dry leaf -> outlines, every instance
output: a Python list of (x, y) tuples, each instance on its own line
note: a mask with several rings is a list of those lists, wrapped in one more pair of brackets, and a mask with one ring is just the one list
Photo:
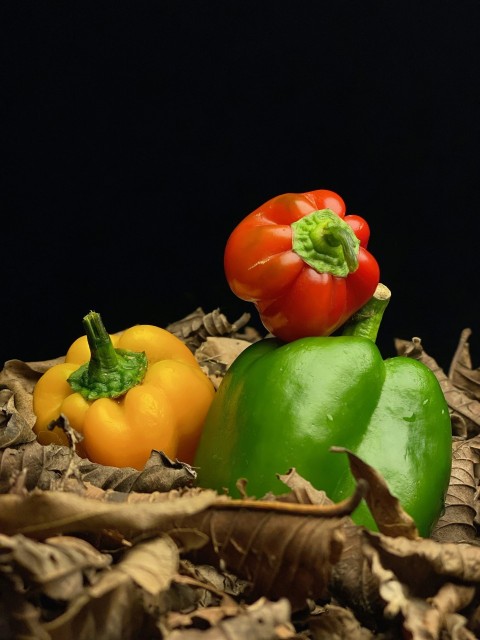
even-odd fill
[(206, 490), (200, 492), (194, 491), (165, 501), (148, 503), (107, 503), (82, 497), (75, 494), (58, 491), (35, 491), (25, 496), (9, 494), (0, 496), (0, 532), (8, 534), (22, 533), (31, 537), (43, 538), (60, 533), (82, 532), (99, 532), (105, 529), (118, 530), (127, 538), (153, 531), (168, 529), (175, 518), (191, 515), (207, 508), (217, 499), (216, 492)]
[(250, 318), (250, 314), (245, 313), (233, 323), (229, 322), (224, 314), (222, 314), (218, 308), (209, 313), (205, 313), (201, 306), (184, 318), (167, 326), (166, 329), (185, 342), (190, 349), (194, 352), (209, 336), (225, 336), (236, 338), (245, 339), (252, 342), (260, 338), (259, 334), (251, 328), (245, 334), (241, 334), (240, 330), (245, 328)]
[(445, 582), (454, 582), (466, 584), (480, 583), (480, 547), (468, 544), (441, 543), (428, 539), (409, 540), (405, 538), (392, 538), (364, 530), (363, 534), (369, 545), (379, 552), (382, 566), (394, 572), (398, 580), (409, 587), (416, 597), (426, 598), (433, 597)]
[[(270, 640), (294, 638), (294, 631), (289, 623), (290, 617), (290, 607), (287, 599), (281, 599), (277, 602), (269, 602), (264, 597), (248, 607), (244, 608), (239, 615), (231, 618), (224, 619), (215, 626), (205, 631), (191, 630), (174, 631), (167, 636), (165, 640)], [(289, 636), (284, 633), (290, 631)]]
[[(432, 548), (436, 543), (424, 540), (410, 541), (400, 538), (394, 539), (379, 537), (374, 540), (374, 535), (369, 535), (371, 545), (365, 548), (365, 553), (371, 563), (372, 571), (379, 581), (379, 592), (386, 604), (384, 614), (387, 618), (396, 619), (400, 614), (404, 636), (416, 640), (430, 639), (435, 640), (440, 638), (442, 630), (446, 630), (452, 621), (452, 615), (469, 605), (475, 594), (475, 589), (470, 586), (453, 585), (448, 582), (440, 583), (436, 580), (428, 579), (419, 584), (417, 571), (403, 572), (403, 580), (399, 578), (398, 571), (392, 570), (392, 556), (385, 552), (387, 548), (395, 554), (406, 553), (410, 561), (410, 566), (416, 566), (414, 562), (427, 559), (431, 561), (432, 579), (438, 557), (435, 552), (442, 554), (439, 548)], [(464, 640), (474, 640), (475, 636), (466, 629), (467, 621), (463, 616), (455, 615), (455, 622), (461, 622)], [(419, 593), (426, 590), (430, 591), (434, 594), (428, 597)]]
[(464, 610), (472, 601), (475, 595), (475, 587), (468, 585), (460, 585), (446, 582), (439, 590), (436, 595), (429, 600), (429, 604), (439, 611), (442, 619), (443, 625), (450, 633), (455, 633), (454, 637), (475, 640), (474, 634), (466, 628), (467, 621), (465, 617), (457, 614), (455, 612)]
[(320, 608), (319, 612), (309, 618), (309, 628), (311, 632), (313, 640), (340, 640), (344, 639), (353, 640), (369, 640), (373, 638), (372, 632), (361, 626), (360, 622), (356, 619), (351, 610), (333, 604), (329, 604)]
[(445, 500), (445, 512), (439, 519), (431, 534), (431, 538), (440, 542), (475, 542), (476, 534), (476, 528), (474, 523), (476, 514), (476, 504), (477, 480), (475, 476), (475, 468), (480, 460), (479, 450), (480, 444), (480, 437), (476, 437), (467, 441), (453, 442), (452, 461), (452, 469), (448, 488)]
[(398, 354), (416, 359), (420, 361), (431, 369), (437, 378), (441, 387), (452, 415), (452, 423), (455, 427), (458, 423), (465, 428), (465, 434), (463, 432), (458, 435), (476, 434), (480, 431), (480, 402), (470, 397), (461, 389), (457, 387), (441, 368), (435, 360), (424, 351), (420, 338), (415, 337), (410, 341), (396, 339), (395, 344)]
[(378, 553), (371, 549), (367, 549), (365, 553), (370, 560), (373, 573), (379, 581), (379, 592), (385, 603), (384, 616), (389, 619), (396, 620), (401, 616), (402, 627), (398, 628), (398, 635), (410, 638), (414, 640), (437, 640), (440, 626), (438, 612), (427, 604), (424, 600), (415, 597), (410, 594), (408, 588), (398, 580), (394, 572), (383, 567), (380, 561)]
[(47, 539), (43, 542), (38, 542), (27, 538), (19, 534), (10, 537), (0, 534), (0, 571), (7, 579), (11, 571), (7, 571), (7, 562), (9, 570), (13, 569), (16, 576), (21, 575), (24, 582), (23, 590), (36, 590), (53, 599), (69, 601), (83, 590), (84, 582), (93, 583), (97, 572), (105, 568), (111, 564), (111, 559), (109, 555), (102, 553), (86, 542), (78, 538), (67, 536), (60, 536)]
[(72, 603), (69, 609), (51, 621), (40, 624), (35, 631), (47, 633), (48, 640), (91, 640), (96, 637), (105, 640), (135, 640), (142, 637), (156, 637), (151, 635), (143, 636), (149, 628), (147, 615), (144, 611), (141, 592), (132, 580), (127, 576), (118, 572), (105, 572), (96, 584), (86, 589), (82, 596)]
[[(256, 598), (261, 593), (275, 599), (284, 596), (290, 597), (296, 606), (304, 606), (305, 598), (318, 598), (325, 594), (332, 566), (340, 556), (343, 538), (340, 526), (341, 518), (315, 518), (295, 512), (279, 513), (264, 505), (258, 510), (241, 505), (226, 509), (226, 498), (216, 499), (216, 493), (208, 491), (195, 492), (160, 502), (111, 504), (60, 492), (35, 492), (25, 496), (11, 495), (0, 496), (0, 530), (5, 533), (21, 533), (39, 538), (44, 538), (55, 533), (68, 533), (81, 531), (100, 532), (106, 529), (116, 530), (129, 540), (148, 532), (161, 531), (176, 535), (176, 531), (194, 530), (203, 534), (207, 543), (197, 553), (200, 562), (223, 566), (251, 584), (251, 597)], [(277, 509), (291, 509), (296, 505), (277, 505)], [(333, 509), (329, 506), (322, 509)]]
[(219, 594), (221, 600), (226, 595), (236, 597), (243, 595), (248, 588), (248, 583), (244, 580), (242, 580), (230, 572), (217, 568), (211, 565), (201, 564), (195, 564), (186, 559), (182, 559), (180, 563), (180, 570), (183, 579), (187, 577), (195, 581), (198, 587), (202, 589), (202, 594), (198, 596), (199, 600), (203, 606), (208, 606), (210, 603), (219, 604)]
[(332, 451), (338, 453), (347, 453), (351, 472), (357, 481), (364, 480), (368, 486), (365, 499), (380, 532), (390, 536), (404, 536), (408, 538), (417, 538), (418, 534), (414, 520), (404, 511), (398, 499), (390, 493), (386, 481), (374, 468), (367, 464), (352, 452), (342, 447), (331, 447)]
[(209, 535), (209, 544), (201, 548), (192, 558), (196, 561), (223, 566), (251, 584), (250, 597), (255, 598), (262, 594), (272, 599), (288, 596), (294, 608), (304, 607), (306, 598), (320, 598), (326, 594), (332, 566), (339, 559), (344, 537), (342, 533), (339, 519), (333, 518), (325, 519), (294, 515), (282, 515), (269, 512), (256, 512), (241, 510), (232, 513), (210, 509), (199, 516), (188, 519), (190, 525)]
[(337, 602), (353, 610), (360, 621), (372, 628), (376, 629), (376, 621), (382, 619), (384, 602), (380, 599), (378, 579), (372, 573), (370, 564), (364, 554), (364, 539), (362, 535), (362, 529), (346, 520), (342, 528), (344, 541), (340, 557), (337, 563), (333, 566), (329, 586), (329, 592)]
[(465, 390), (468, 395), (480, 401), (480, 368), (473, 369), (470, 352), (469, 339), (472, 333), (471, 329), (466, 328), (461, 333), (458, 345), (449, 369), (449, 377), (454, 384), (459, 388)]
[(134, 546), (131, 550), (127, 551), (122, 560), (115, 568), (126, 574), (145, 592), (152, 596), (158, 597), (163, 592), (168, 589), (178, 570), (179, 561), (178, 548), (169, 536), (158, 536), (151, 540)]
[(197, 360), (214, 384), (217, 389), (226, 372), (232, 363), (238, 356), (241, 352), (251, 345), (250, 341), (240, 339), (220, 337), (207, 337), (205, 341), (196, 349), (195, 356)]
[(17, 409), (15, 405), (15, 394), (10, 388), (4, 388), (0, 390), (0, 451), (7, 447), (16, 446), (33, 441), (36, 437), (28, 420)]
[(305, 504), (328, 505), (334, 504), (324, 491), (316, 489), (313, 485), (299, 474), (294, 467), (286, 474), (279, 474), (278, 477), (292, 491), (291, 496), (294, 501), (300, 504)]
[(0, 372), (0, 388), (5, 387), (9, 389), (13, 392), (15, 399), (15, 408), (32, 428), (36, 419), (32, 407), (32, 394), (34, 386), (43, 373), (51, 367), (64, 361), (64, 357), (58, 358), (41, 362), (32, 362), (28, 363), (15, 359), (10, 360), (5, 363), (3, 368)]
[(17, 475), (23, 471), (25, 475), (25, 486), (28, 491), (37, 488), (45, 490), (57, 488), (72, 475), (80, 482), (87, 482), (104, 489), (114, 489), (120, 492), (136, 491), (141, 492), (167, 491), (178, 488), (191, 486), (196, 477), (196, 473), (190, 465), (169, 459), (163, 452), (153, 451), (143, 470), (139, 471), (132, 468), (109, 467), (97, 464), (80, 457), (69, 448), (56, 445), (40, 445), (36, 440), (27, 444), (0, 450), (0, 493), (8, 492)]

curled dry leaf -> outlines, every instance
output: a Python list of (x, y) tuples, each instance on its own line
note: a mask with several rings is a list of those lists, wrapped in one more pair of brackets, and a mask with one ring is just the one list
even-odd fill
[(279, 474), (279, 478), (285, 485), (291, 489), (290, 498), (300, 504), (312, 504), (321, 505), (334, 504), (324, 491), (316, 489), (313, 485), (299, 474), (295, 468), (291, 468), (287, 474)]
[(64, 357), (58, 358), (41, 362), (32, 362), (28, 363), (15, 359), (10, 360), (5, 363), (4, 367), (0, 372), (0, 389), (3, 387), (12, 390), (14, 397), (14, 405), (17, 412), (20, 413), (30, 427), (33, 427), (36, 419), (32, 407), (32, 394), (34, 386), (43, 373), (51, 367), (64, 361)]
[(410, 341), (396, 339), (395, 344), (398, 354), (416, 359), (420, 361), (431, 369), (437, 378), (441, 387), (450, 410), (452, 419), (452, 426), (459, 426), (461, 436), (470, 435), (474, 435), (480, 431), (480, 402), (471, 397), (463, 390), (456, 386), (434, 359), (424, 351), (420, 338), (415, 337)]
[(75, 537), (65, 536), (52, 537), (40, 543), (20, 535), (8, 536), (0, 534), (0, 572), (6, 582), (15, 575), (11, 588), (18, 588), (19, 575), (23, 582), (20, 589), (26, 592), (34, 590), (54, 599), (70, 600), (83, 591), (84, 583), (93, 584), (97, 572), (111, 565), (111, 558), (108, 554), (102, 553), (85, 541)]
[(380, 532), (393, 537), (402, 536), (413, 539), (419, 536), (414, 520), (403, 509), (398, 499), (390, 493), (387, 483), (377, 471), (349, 450), (341, 447), (332, 447), (332, 451), (336, 453), (346, 453), (352, 473), (357, 481), (364, 480), (367, 485), (365, 499)]
[[(222, 314), (218, 308), (209, 313), (205, 313), (203, 309), (200, 307), (182, 319), (167, 326), (166, 329), (185, 342), (190, 349), (194, 352), (209, 336), (223, 336), (245, 340), (252, 342), (260, 338), (259, 334), (250, 327), (246, 327), (251, 314), (245, 313), (233, 323), (229, 322), (224, 314)], [(244, 334), (240, 333), (241, 328), (245, 330)]]
[[(474, 639), (476, 636), (465, 628), (467, 621), (465, 617), (455, 613), (461, 611), (470, 605), (475, 595), (475, 587), (468, 585), (462, 585), (446, 582), (439, 590), (436, 595), (429, 599), (429, 604), (435, 608), (440, 614), (443, 621), (443, 626), (452, 632), (455, 626), (456, 628), (457, 637), (468, 638)], [(463, 633), (458, 633), (460, 626)]]
[(306, 606), (307, 599), (319, 599), (327, 593), (333, 565), (337, 563), (341, 555), (345, 536), (342, 529), (347, 518), (339, 517), (341, 513), (350, 513), (363, 494), (359, 493), (340, 505), (293, 504), (291, 494), (284, 500), (282, 496), (275, 500), (232, 500), (222, 497), (208, 510), (178, 523), (179, 527), (191, 526), (209, 536), (209, 543), (194, 553), (193, 560), (223, 566), (251, 584), (249, 598), (256, 598), (263, 594), (272, 599), (287, 597), (295, 610)]
[[(362, 552), (363, 540), (361, 534), (361, 529), (354, 524), (349, 517), (345, 517), (342, 521), (341, 529), (344, 540), (338, 561), (333, 565), (328, 588), (329, 592), (340, 602), (360, 613), (363, 618), (372, 621), (377, 616), (381, 614), (381, 603), (378, 594), (378, 585)], [(302, 504), (316, 504), (320, 505), (333, 504), (324, 491), (315, 489), (310, 483), (297, 473), (296, 469), (291, 469), (287, 474), (278, 476), (292, 491), (286, 498)]]
[[(379, 581), (379, 592), (385, 603), (384, 616), (390, 619), (399, 619), (402, 637), (406, 637), (420, 640), (426, 638), (433, 640), (440, 639), (442, 631), (447, 631), (452, 622), (453, 615), (456, 623), (461, 625), (462, 631), (461, 637), (467, 640), (474, 640), (475, 636), (466, 627), (468, 620), (455, 612), (463, 610), (470, 604), (475, 594), (475, 588), (469, 585), (459, 585), (448, 582), (440, 583), (436, 580), (418, 585), (416, 572), (405, 572), (403, 581), (398, 576), (398, 572), (391, 569), (390, 558), (383, 553), (384, 550), (380, 542), (380, 547), (367, 545), (363, 551), (371, 563), (372, 571)], [(387, 544), (391, 541), (394, 547), (407, 547), (415, 544), (428, 548), (428, 540), (408, 541), (400, 538), (395, 540), (387, 539)], [(434, 595), (428, 596), (418, 593), (427, 589)], [(415, 551), (409, 558), (413, 565)]]
[(182, 516), (188, 516), (204, 510), (214, 503), (217, 497), (215, 492), (206, 490), (199, 492), (194, 491), (168, 500), (149, 502), (112, 504), (90, 499), (75, 494), (58, 491), (43, 491), (36, 490), (24, 496), (11, 494), (0, 495), (0, 532), (7, 534), (21, 533), (30, 537), (43, 538), (62, 533), (83, 532), (100, 532), (106, 529), (117, 530), (128, 539), (150, 531), (160, 531), (169, 529), (173, 520)]
[(169, 587), (178, 570), (179, 561), (178, 548), (170, 537), (160, 535), (151, 540), (136, 545), (125, 554), (121, 562), (115, 568), (127, 575), (145, 592), (151, 596), (157, 597)]
[(17, 409), (15, 405), (15, 397), (14, 392), (10, 389), (6, 387), (0, 390), (0, 451), (5, 448), (20, 445), (35, 440), (35, 435), (27, 419)]
[(393, 538), (364, 530), (363, 534), (369, 545), (378, 552), (382, 566), (394, 572), (398, 580), (409, 588), (415, 597), (428, 598), (433, 597), (445, 582), (456, 582), (462, 584), (474, 584), (480, 582), (480, 547), (468, 544), (441, 543), (428, 539), (409, 540), (405, 538)]
[(453, 442), (452, 463), (451, 475), (445, 501), (445, 511), (436, 524), (431, 534), (431, 538), (439, 542), (454, 542), (458, 543), (465, 542), (476, 543), (476, 527), (474, 523), (476, 515), (476, 507), (478, 503), (476, 499), (477, 485), (475, 470), (480, 460), (479, 450), (480, 446), (480, 436), (465, 441)]
[[(116, 530), (129, 540), (149, 532), (167, 532), (175, 539), (178, 531), (183, 545), (185, 540), (181, 532), (191, 530), (204, 535), (205, 544), (196, 553), (196, 559), (203, 563), (223, 566), (251, 584), (251, 599), (265, 593), (274, 599), (285, 596), (290, 598), (294, 606), (303, 607), (307, 598), (318, 598), (325, 595), (332, 567), (339, 558), (344, 537), (340, 525), (343, 519), (336, 517), (309, 517), (313, 513), (336, 508), (330, 505), (313, 509), (311, 505), (282, 505), (262, 505), (257, 509), (252, 508), (251, 501), (231, 501), (233, 508), (226, 508), (228, 498), (218, 498), (214, 492), (202, 491), (159, 502), (110, 504), (60, 492), (35, 492), (24, 496), (9, 494), (0, 497), (0, 530), (5, 533), (19, 533), (38, 538), (44, 538), (55, 533), (69, 533), (81, 531), (100, 532), (106, 529)], [(304, 515), (301, 508), (309, 506), (308, 515)]]
[(219, 337), (207, 337), (205, 341), (195, 350), (195, 357), (214, 384), (217, 389), (219, 385), (229, 367), (242, 351), (252, 344), (251, 342), (242, 339)]
[(372, 628), (376, 628), (376, 621), (382, 619), (384, 603), (380, 596), (378, 580), (371, 571), (371, 567), (364, 553), (364, 540), (361, 529), (347, 520), (341, 529), (344, 536), (344, 542), (339, 560), (333, 567), (329, 584), (329, 592), (337, 602), (354, 611), (358, 619)]
[(384, 617), (393, 620), (398, 620), (397, 624), (402, 626), (398, 629), (398, 635), (418, 640), (425, 638), (432, 640), (438, 639), (439, 627), (439, 616), (437, 611), (429, 606), (424, 600), (411, 596), (407, 587), (398, 580), (394, 572), (382, 566), (378, 554), (375, 550), (368, 548), (365, 552), (371, 563), (372, 571), (379, 581), (379, 592), (385, 602)]
[(58, 488), (59, 484), (72, 475), (81, 482), (87, 482), (104, 489), (113, 489), (120, 492), (134, 491), (147, 493), (157, 491), (164, 491), (191, 486), (196, 477), (196, 471), (188, 464), (170, 460), (163, 452), (153, 451), (143, 470), (102, 466), (80, 457), (72, 450), (66, 447), (54, 445), (42, 446), (35, 440), (26, 444), (0, 450), (0, 493), (8, 492), (16, 476), (23, 471), (25, 475), (25, 489), (30, 490), (36, 488), (47, 490)]
[(329, 604), (324, 607), (321, 607), (318, 612), (310, 617), (309, 622), (309, 628), (315, 640), (328, 640), (344, 638), (348, 638), (348, 640), (369, 640), (374, 637), (371, 631), (361, 626), (360, 622), (356, 619), (352, 611), (334, 604)]
[(106, 640), (133, 639), (140, 637), (159, 637), (146, 633), (150, 625), (154, 631), (151, 618), (151, 611), (164, 609), (166, 596), (178, 567), (178, 550), (170, 539), (164, 536), (139, 544), (125, 553), (119, 562), (108, 571), (102, 572), (95, 583), (86, 589), (77, 597), (71, 600), (63, 613), (50, 622), (43, 623), (42, 627), (52, 639), (73, 638), (80, 640), (89, 640), (93, 638), (101, 638)]
[(258, 640), (279, 640), (297, 637), (290, 623), (290, 608), (288, 600), (282, 599), (276, 602), (270, 602), (264, 598), (248, 606), (243, 608), (239, 614), (234, 617), (222, 619), (217, 625), (205, 631), (193, 630), (180, 630), (171, 632), (166, 636), (167, 640), (243, 640), (247, 639)]
[(472, 333), (471, 329), (465, 328), (461, 333), (456, 351), (454, 355), (449, 369), (448, 376), (456, 386), (466, 391), (467, 394), (480, 401), (480, 368), (473, 369), (470, 351), (469, 339)]
[(228, 596), (228, 603), (236, 602), (232, 599), (241, 596), (248, 590), (248, 583), (240, 579), (232, 573), (210, 565), (200, 564), (195, 564), (186, 559), (180, 560), (180, 571), (181, 575), (175, 579), (178, 581), (180, 577), (184, 584), (188, 579), (189, 583), (201, 589), (201, 595), (200, 592), (196, 600), (203, 606), (207, 607), (211, 604), (220, 604)]

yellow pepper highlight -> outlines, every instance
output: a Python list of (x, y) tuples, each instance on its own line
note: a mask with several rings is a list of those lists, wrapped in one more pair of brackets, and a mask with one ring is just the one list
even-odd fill
[(79, 391), (74, 392), (67, 378), (91, 359), (90, 345), (86, 335), (79, 338), (69, 348), (64, 363), (56, 365), (46, 371), (36, 384), (33, 394), (33, 409), (37, 419), (34, 430), (40, 443), (68, 445), (64, 431), (58, 427), (48, 429), (49, 425), (63, 414), (74, 429), (83, 435), (81, 446), (89, 460), (109, 466), (143, 468), (153, 449), (164, 451), (170, 457), (192, 464), (207, 413), (215, 393), (213, 385), (200, 367), (194, 355), (184, 343), (168, 331), (152, 325), (136, 325), (119, 334), (109, 335), (114, 349), (145, 353), (148, 364), (143, 380), (118, 397), (102, 397), (89, 401)]

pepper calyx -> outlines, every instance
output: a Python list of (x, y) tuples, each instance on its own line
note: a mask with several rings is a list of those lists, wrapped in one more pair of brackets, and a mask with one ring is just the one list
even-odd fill
[(87, 400), (95, 400), (102, 397), (115, 398), (122, 396), (131, 388), (142, 382), (148, 366), (146, 353), (114, 348), (112, 341), (103, 324), (100, 314), (91, 310), (83, 319), (83, 323), (91, 353), (90, 361), (82, 365), (68, 377), (68, 382), (73, 390), (81, 394)]
[(304, 260), (307, 264), (320, 273), (327, 273), (340, 277), (346, 277), (358, 268), (358, 255), (360, 243), (353, 230), (346, 222), (330, 209), (324, 209), (310, 213), (291, 224), (292, 232), (292, 250)]

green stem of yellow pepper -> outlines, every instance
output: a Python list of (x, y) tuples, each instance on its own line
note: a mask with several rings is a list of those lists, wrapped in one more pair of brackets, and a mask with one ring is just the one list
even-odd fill
[(102, 397), (116, 398), (122, 395), (143, 380), (148, 364), (145, 352), (135, 352), (122, 349), (115, 349), (110, 337), (103, 324), (100, 314), (91, 310), (83, 319), (83, 323), (86, 333), (91, 353), (91, 359), (69, 376), (68, 381), (73, 390), (79, 393), (88, 400), (95, 400)]
[(352, 336), (365, 337), (375, 342), (384, 313), (390, 301), (391, 295), (390, 289), (381, 283), (379, 283), (371, 299), (356, 313), (347, 321), (342, 331), (342, 335), (347, 336)]

